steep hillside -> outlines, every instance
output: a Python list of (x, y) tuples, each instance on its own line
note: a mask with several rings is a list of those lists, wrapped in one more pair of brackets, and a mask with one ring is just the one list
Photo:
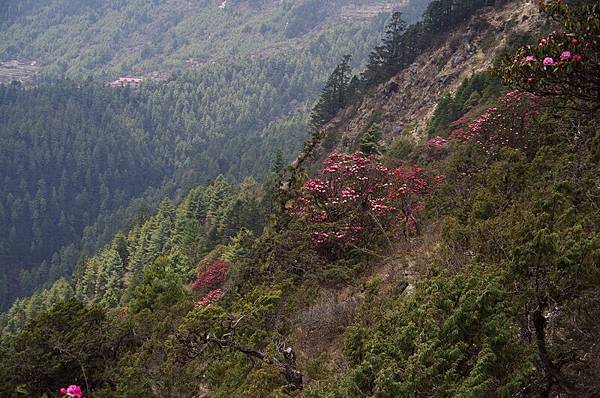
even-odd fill
[(468, 23), (452, 32), (431, 51), (421, 56), (411, 65), (388, 81), (376, 87), (373, 93), (368, 95), (355, 106), (345, 109), (322, 128), (328, 136), (326, 140), (329, 147), (318, 158), (323, 159), (327, 151), (351, 151), (357, 149), (361, 135), (375, 122), (379, 123), (383, 134), (382, 140), (389, 144), (399, 138), (406, 138), (421, 143), (427, 136), (427, 125), (433, 113), (437, 100), (442, 94), (455, 91), (464, 79), (472, 75), (489, 69), (498, 55), (516, 37), (534, 31), (540, 27), (541, 21), (536, 5), (529, 1), (515, 1), (500, 9), (490, 8), (484, 9)]
[[(44, 16), (44, 22), (23, 28), (26, 34), (52, 35), (59, 30), (64, 37), (77, 36), (71, 40), (51, 40), (52, 45), (72, 46), (74, 70), (65, 72), (70, 76), (99, 72), (93, 79), (58, 81), (31, 89), (25, 85), (0, 88), (0, 177), (5, 187), (0, 195), (0, 227), (8, 232), (0, 237), (0, 308), (6, 308), (16, 297), (27, 295), (71, 273), (80, 256), (98, 250), (120, 227), (137, 222), (141, 214), (155, 210), (162, 197), (168, 196), (180, 199), (194, 184), (207, 182), (221, 174), (240, 182), (245, 176), (263, 177), (279, 150), (289, 157), (298, 152), (307, 134), (307, 113), (330, 69), (342, 55), (352, 50), (356, 66), (364, 62), (380, 34), (387, 15), (373, 11), (390, 9), (390, 2), (352, 2), (355, 10), (368, 10), (362, 16), (334, 24), (331, 3), (319, 3), (325, 14), (311, 13), (312, 3), (230, 2), (222, 10), (217, 3), (207, 2), (196, 4), (194, 19), (181, 23), (195, 31), (199, 26), (210, 30), (212, 37), (195, 36), (188, 40), (191, 46), (202, 46), (210, 56), (203, 61), (196, 59), (177, 65), (148, 64), (132, 58), (132, 64), (146, 71), (173, 67), (177, 70), (152, 75), (139, 89), (105, 88), (102, 68), (111, 68), (112, 59), (95, 58), (96, 67), (79, 63), (88, 53), (78, 47), (85, 38), (75, 33), (78, 24), (101, 24), (104, 32), (114, 33), (115, 26), (106, 21), (125, 11), (148, 13), (130, 31), (122, 32), (123, 40), (142, 40), (137, 28), (165, 28), (162, 18), (171, 18), (173, 13), (185, 13), (193, 4), (178, 2), (100, 4), (95, 8), (89, 3), (56, 1), (49, 3), (29, 2), (10, 15), (27, 23)], [(46, 73), (48, 64), (29, 62), (25, 64), (14, 62), (3, 64), (4, 78)], [(274, 18), (279, 22), (259, 36), (236, 31), (242, 22), (251, 27)], [(299, 28), (307, 31), (287, 38), (289, 24), (279, 24), (282, 15), (295, 16)], [(65, 54), (50, 47), (48, 62), (59, 63)], [(409, 10), (422, 2), (392, 3)], [(227, 49), (240, 51), (231, 56), (222, 56)], [(30, 43), (23, 48), (33, 51), (37, 47)], [(175, 37), (192, 37), (179, 31)], [(166, 39), (160, 35), (155, 39), (164, 44)], [(1, 32), (8, 35), (15, 24)], [(119, 60), (128, 58), (116, 53)]]
[[(276, 160), (262, 187), (249, 178), (237, 187), (221, 178), (192, 190), (177, 206), (165, 200), (154, 215), (123, 233), (83, 262), (72, 279), (60, 279), (51, 288), (15, 303), (0, 319), (0, 394), (10, 396), (164, 397), (269, 398), (439, 397), (596, 398), (600, 389), (600, 178), (600, 3), (584, 2), (573, 5), (547, 0), (523, 19), (521, 1), (487, 10), (478, 17), (489, 21), (492, 15), (517, 18), (508, 25), (534, 20), (527, 37), (516, 37), (532, 44), (515, 47), (509, 34), (495, 66), (469, 77), (467, 63), (433, 69), (432, 75), (455, 73), (464, 77), (452, 95), (439, 95), (425, 134), (424, 126), (410, 141), (373, 120), (353, 148), (339, 153), (316, 128), (305, 149), (307, 157), (316, 146), (325, 160), (293, 174), (288, 185), (282, 183), (284, 163)], [(366, 70), (377, 72), (376, 79), (349, 76), (347, 61), (335, 68), (314, 111), (333, 111), (344, 103), (361, 100), (357, 108), (368, 113), (367, 102), (379, 107), (378, 121), (394, 119), (369, 83), (395, 71), (428, 64), (432, 56), (422, 53), (409, 65), (398, 53), (408, 54), (397, 18), (391, 17), (382, 45), (376, 47)], [(443, 37), (457, 38), (478, 20), (465, 17), (487, 1), (435, 0), (426, 13), (427, 22), (407, 32), (428, 35), (419, 48), (434, 54), (452, 47)], [(438, 28), (453, 18), (449, 35)], [(460, 17), (448, 16), (447, 9), (465, 10)], [(424, 103), (410, 112), (432, 113)], [(553, 20), (549, 35), (539, 25)], [(444, 84), (433, 80), (422, 87)]]

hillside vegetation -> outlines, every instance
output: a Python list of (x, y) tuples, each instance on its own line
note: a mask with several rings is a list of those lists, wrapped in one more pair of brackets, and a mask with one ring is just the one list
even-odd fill
[[(286, 168), (280, 160), (274, 162), (263, 185), (247, 178), (239, 187), (221, 178), (192, 190), (177, 206), (166, 200), (148, 220), (117, 235), (95, 255), (85, 259), (72, 279), (61, 279), (49, 289), (17, 302), (1, 319), (0, 350), (0, 394), (14, 396), (163, 397), (595, 397), (600, 389), (600, 327), (597, 321), (600, 311), (600, 118), (600, 5), (593, 1), (570, 5), (551, 0), (539, 4), (554, 33), (530, 32), (537, 38), (531, 45), (506, 49), (493, 68), (464, 80), (454, 93), (439, 97), (427, 138), (414, 143), (401, 136), (386, 144), (378, 121), (374, 121), (359, 142), (359, 152), (318, 154), (327, 149), (327, 135), (317, 128), (296, 163)], [(314, 113), (344, 94), (350, 81), (346, 58), (334, 70)], [(435, 0), (428, 10), (448, 10), (467, 1)], [(356, 80), (356, 99), (369, 94), (370, 85)], [(464, 29), (468, 22), (455, 24), (454, 30)], [(488, 13), (505, 11), (499, 4)], [(386, 30), (394, 29), (393, 17)]]
[[(144, 218), (166, 196), (180, 198), (195, 184), (207, 182), (221, 174), (239, 183), (245, 176), (263, 177), (279, 150), (288, 158), (298, 152), (307, 133), (307, 113), (327, 74), (341, 56), (352, 48), (357, 63), (362, 62), (377, 39), (386, 17), (381, 15), (374, 18), (334, 25), (323, 22), (295, 49), (289, 42), (275, 52), (248, 58), (234, 57), (226, 61), (169, 73), (165, 79), (148, 81), (138, 89), (113, 89), (94, 79), (61, 80), (34, 88), (12, 85), (0, 87), (0, 176), (4, 188), (0, 194), (0, 227), (7, 232), (0, 237), (0, 308), (4, 309), (17, 297), (26, 295), (72, 272), (81, 254), (90, 254), (108, 241), (117, 230)], [(59, 15), (69, 10), (76, 13), (82, 10), (65, 6), (51, 12)], [(215, 51), (229, 39), (212, 42)], [(314, 21), (318, 16), (304, 15), (305, 21)], [(31, 4), (32, 10), (44, 10), (41, 6)], [(272, 4), (270, 13), (282, 9)], [(73, 45), (72, 40), (59, 40), (66, 45)]]

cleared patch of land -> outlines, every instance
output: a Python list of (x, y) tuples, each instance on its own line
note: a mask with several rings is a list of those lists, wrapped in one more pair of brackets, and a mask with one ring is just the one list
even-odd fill
[(0, 84), (9, 84), (14, 81), (18, 81), (22, 83), (33, 83), (41, 69), (41, 68), (36, 61), (14, 60), (7, 61), (0, 61)]

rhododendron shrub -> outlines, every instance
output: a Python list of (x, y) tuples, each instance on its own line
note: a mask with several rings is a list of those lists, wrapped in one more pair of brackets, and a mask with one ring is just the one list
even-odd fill
[(489, 153), (501, 146), (508, 146), (525, 150), (534, 149), (539, 138), (535, 134), (531, 134), (531, 130), (539, 123), (538, 116), (544, 103), (543, 99), (534, 94), (515, 90), (504, 95), (499, 101), (497, 107), (488, 108), (476, 119), (467, 125), (461, 124), (452, 132), (449, 138), (453, 140), (476, 142), (486, 147)]
[(428, 140), (426, 144), (428, 150), (436, 152), (445, 150), (448, 146), (448, 140), (440, 136), (436, 136)]
[(212, 304), (220, 299), (224, 294), (223, 290), (221, 289), (216, 289), (211, 291), (206, 294), (195, 303), (196, 308), (197, 307), (206, 307)]
[(441, 159), (447, 155), (449, 143), (448, 139), (440, 136), (436, 136), (429, 139), (424, 145), (419, 148), (426, 157), (432, 161)]
[(198, 274), (197, 277), (192, 286), (195, 291), (202, 292), (207, 290), (214, 289), (222, 284), (231, 266), (229, 262), (217, 259), (216, 259), (211, 261), (211, 262), (207, 269), (203, 272)]
[(556, 96), (594, 102), (597, 108), (600, 98), (600, 3), (578, 6), (566, 5), (558, 0), (541, 2), (541, 10), (562, 24), (562, 31), (540, 38), (538, 44), (521, 48), (516, 51), (514, 58), (505, 61), (499, 69), (500, 76), (510, 84), (524, 90), (544, 96)]
[(222, 285), (232, 264), (226, 261), (218, 259), (212, 260), (207, 269), (203, 272), (198, 274), (197, 278), (191, 287), (196, 291), (204, 294), (196, 303), (196, 307), (206, 307), (219, 300), (224, 294), (223, 290), (221, 288)]
[(416, 229), (418, 213), (424, 209), (424, 199), (431, 194), (436, 183), (435, 179), (418, 166), (406, 165), (396, 168), (388, 168), (372, 157), (364, 157), (360, 152), (353, 155), (333, 154), (325, 161), (325, 167), (320, 178), (311, 179), (306, 182), (296, 202), (290, 209), (298, 218), (305, 221), (312, 230), (313, 241), (328, 258), (333, 259), (339, 258), (346, 250), (366, 244), (377, 238), (385, 238), (388, 234), (400, 232), (406, 234)]

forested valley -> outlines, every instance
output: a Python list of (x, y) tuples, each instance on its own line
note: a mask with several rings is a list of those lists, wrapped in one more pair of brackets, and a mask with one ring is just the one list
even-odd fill
[[(364, 60), (380, 34), (386, 17), (382, 15), (368, 20), (350, 21), (336, 26), (330, 22), (315, 30), (309, 30), (296, 50), (285, 48), (264, 56), (232, 56), (229, 60), (191, 68), (176, 69), (165, 78), (148, 80), (139, 88), (113, 89), (97, 78), (83, 78), (78, 74), (33, 88), (17, 84), (0, 87), (0, 165), (3, 188), (0, 194), (0, 228), (7, 232), (0, 237), (0, 308), (6, 309), (16, 297), (25, 296), (71, 273), (82, 255), (89, 255), (111, 239), (118, 229), (135, 225), (157, 209), (157, 205), (165, 196), (179, 201), (195, 184), (209, 182), (220, 174), (237, 183), (247, 176), (262, 180), (274, 158), (281, 154), (286, 162), (301, 148), (306, 136), (310, 106), (330, 70), (345, 53), (352, 49), (357, 64)], [(316, 16), (301, 13), (294, 18), (297, 23), (312, 21)], [(222, 38), (212, 45), (232, 45), (231, 38)], [(65, 4), (64, 9), (51, 11), (60, 15), (73, 7)], [(277, 8), (269, 14), (255, 11), (252, 15), (273, 16)], [(240, 22), (235, 18), (229, 25)]]

